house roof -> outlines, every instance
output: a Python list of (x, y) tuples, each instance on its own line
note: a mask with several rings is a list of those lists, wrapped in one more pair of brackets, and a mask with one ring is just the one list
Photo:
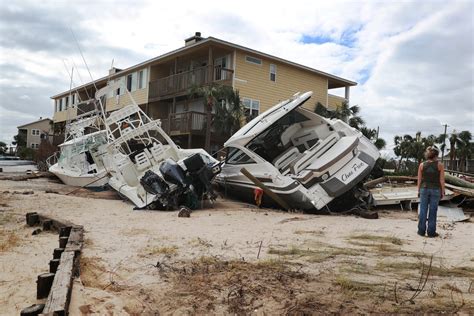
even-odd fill
[(29, 123), (22, 125), (16, 127), (19, 129), (20, 129), (27, 126), (31, 125), (47, 120), (51, 121), (51, 119), (47, 118), (43, 118), (45, 119), (40, 119)]
[[(235, 48), (246, 52), (293, 66), (304, 70), (318, 74), (329, 79), (333, 84), (333, 88), (348, 86), (353, 86), (357, 85), (357, 82), (342, 78), (323, 71), (318, 70), (307, 66), (290, 61), (279, 57), (268, 54), (243, 46), (216, 38), (212, 37), (208, 37), (195, 43), (185, 46), (179, 48), (158, 56), (124, 69), (114, 74), (105, 76), (93, 81), (75, 88), (74, 90), (79, 90), (85, 87), (119, 77), (150, 64), (156, 63), (174, 55), (177, 55), (183, 52), (213, 43)], [(68, 94), (70, 90), (68, 90), (51, 97), (53, 99)]]

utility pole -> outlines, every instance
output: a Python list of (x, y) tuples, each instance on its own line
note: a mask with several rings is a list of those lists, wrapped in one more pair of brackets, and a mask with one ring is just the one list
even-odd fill
[(444, 167), (444, 154), (446, 139), (447, 126), (449, 125), (445, 124), (444, 125), (444, 134), (443, 138), (442, 155), (442, 159), (441, 163), (443, 164)]
[(379, 135), (379, 126), (377, 126), (376, 138), (378, 141)]

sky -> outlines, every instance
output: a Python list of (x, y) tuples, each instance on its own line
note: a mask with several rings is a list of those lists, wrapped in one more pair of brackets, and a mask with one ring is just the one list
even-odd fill
[[(17, 1), (2, 1), (0, 8), (0, 141), (11, 143), (19, 125), (53, 115), (53, 104), (50, 96), (69, 89), (70, 81), (68, 71), (75, 67), (74, 84), (78, 85), (106, 75), (112, 64), (119, 68), (125, 68), (183, 46), (185, 39), (199, 30), (204, 37), (212, 36), (293, 61), (358, 82), (356, 87), (351, 88), (351, 105), (359, 105), (367, 126), (380, 129), (380, 136), (388, 142), (385, 154), (391, 155), (394, 135), (413, 134), (420, 130), (425, 135), (443, 133), (443, 124), (448, 124), (448, 133), (469, 130), (474, 133), (474, 1), (283, 1), (279, 2), (257, 1), (176, 1), (172, 2), (152, 1)], [(78, 42), (91, 73), (87, 72), (78, 49)]]

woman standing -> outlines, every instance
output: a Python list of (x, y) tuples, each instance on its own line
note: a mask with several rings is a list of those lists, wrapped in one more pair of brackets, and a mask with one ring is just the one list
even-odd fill
[[(425, 237), (425, 232), (428, 237), (437, 237), (439, 233), (436, 233), (436, 223), (438, 204), (440, 200), (444, 195), (445, 190), (444, 167), (438, 160), (439, 151), (435, 146), (431, 146), (426, 149), (425, 155), (426, 161), (419, 165), (418, 174), (418, 189), (420, 200), (420, 207), (418, 229), (418, 234)], [(428, 220), (428, 227), (426, 227), (426, 223)]]

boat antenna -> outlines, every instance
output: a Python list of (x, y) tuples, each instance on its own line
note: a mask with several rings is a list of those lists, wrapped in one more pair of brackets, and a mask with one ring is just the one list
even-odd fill
[(80, 54), (84, 63), (85, 66), (89, 74), (95, 89), (97, 90), (97, 88), (92, 75), (89, 68), (87, 63), (84, 57), (82, 50), (76, 37), (74, 32), (73, 31), (71, 27), (70, 30), (77, 46)]
[[(77, 70), (77, 74), (82, 85), (85, 85), (84, 80), (82, 80), (82, 78), (80, 74), (79, 69), (75, 64), (74, 59), (71, 59), (73, 65)], [(86, 87), (84, 86), (83, 88), (85, 92), (88, 99), (91, 99), (90, 95), (89, 95)]]
[[(74, 39), (84, 63), (89, 74), (96, 92), (98, 91), (98, 90), (92, 75), (87, 63), (85, 59), (82, 51), (78, 41), (71, 27), (70, 26), (70, 30)], [(105, 113), (104, 106), (103, 106), (101, 98), (99, 98), (98, 101), (101, 108), (101, 112), (102, 112), (104, 119), (104, 123), (106, 118), (105, 116)]]
[(73, 72), (74, 68), (73, 66), (71, 72), (69, 72), (68, 67), (64, 59), (62, 61), (69, 78), (70, 78), (70, 88), (69, 90), (71, 94), (71, 91), (74, 87), (74, 91), (77, 92), (79, 92), (78, 91), (74, 84), (73, 77)]

